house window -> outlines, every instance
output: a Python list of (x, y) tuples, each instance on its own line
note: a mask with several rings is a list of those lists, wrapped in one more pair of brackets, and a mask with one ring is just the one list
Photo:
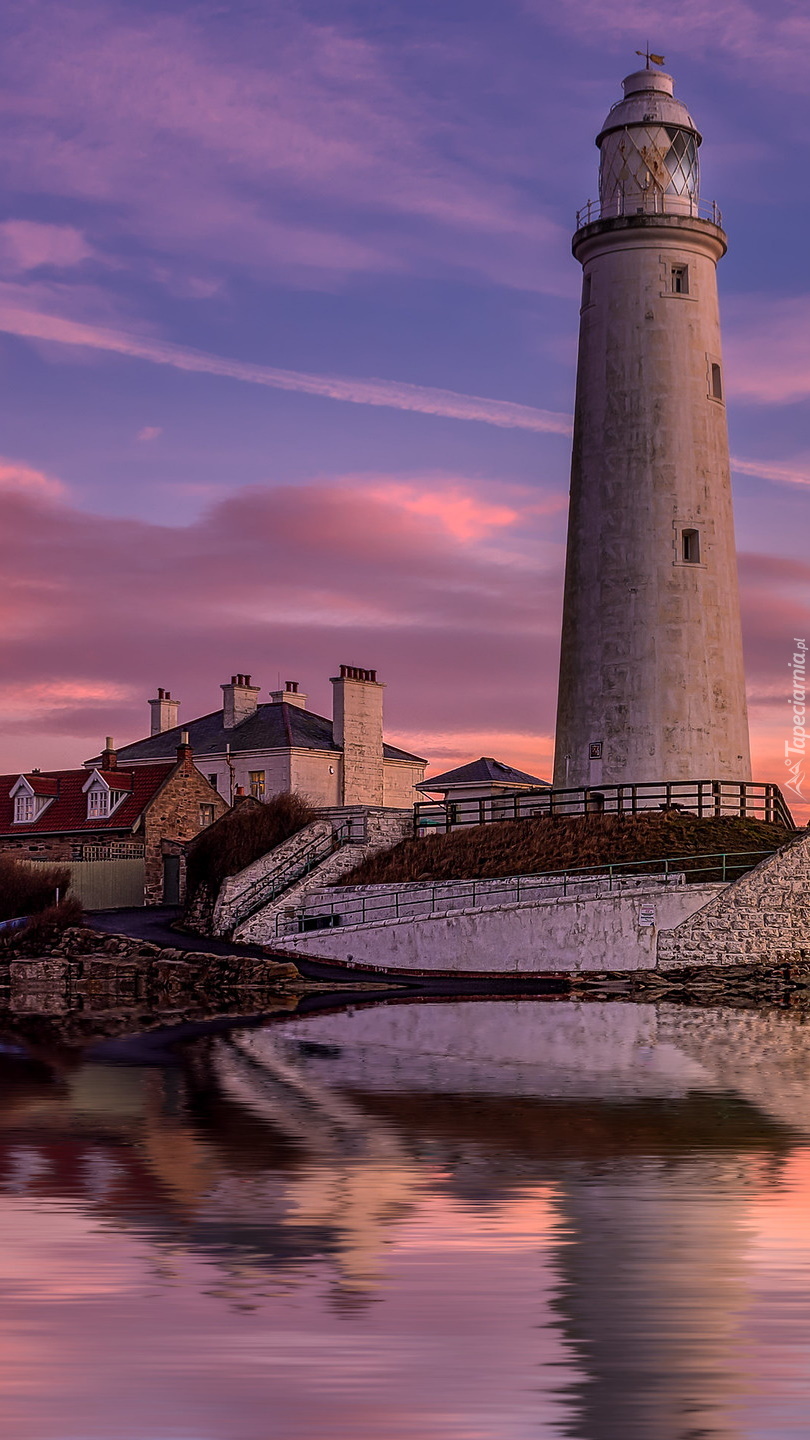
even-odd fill
[(673, 265), (671, 268), (671, 291), (675, 294), (687, 295), (689, 292), (689, 281), (688, 266), (684, 265)]
[(209, 784), (216, 790), (218, 790), (218, 778), (217, 774), (208, 774), (207, 777)]
[(99, 787), (88, 790), (88, 805), (87, 814), (88, 818), (106, 818), (109, 812), (109, 795), (107, 791), (103, 790)]
[(14, 817), (15, 823), (24, 823), (33, 821), (35, 818), (35, 800), (34, 796), (24, 793), (15, 796), (15, 808)]
[(682, 532), (682, 559), (684, 563), (689, 563), (696, 564), (700, 563), (700, 540), (699, 531), (695, 529), (687, 529)]
[(260, 800), (264, 800), (265, 796), (265, 770), (249, 772), (250, 793), (253, 798)]
[(711, 386), (710, 393), (712, 398), (719, 401), (723, 401), (722, 374), (720, 364), (715, 362), (711, 362)]
[(215, 816), (215, 808), (213, 804), (201, 803), (199, 807), (199, 818), (200, 828), (204, 828), (213, 823)]

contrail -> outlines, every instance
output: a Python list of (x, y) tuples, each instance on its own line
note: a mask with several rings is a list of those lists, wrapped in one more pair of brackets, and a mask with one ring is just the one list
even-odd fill
[(731, 458), (731, 471), (780, 483), (806, 486), (810, 485), (810, 467), (802, 468), (777, 462), (763, 461), (748, 461), (743, 459)]
[(371, 378), (349, 379), (269, 367), (228, 359), (163, 341), (135, 336), (15, 307), (0, 305), (0, 331), (25, 337), (102, 350), (187, 371), (212, 374), (282, 390), (296, 391), (356, 404), (380, 406), (490, 424), (495, 426), (568, 435), (572, 429), (571, 416), (515, 403), (400, 382)]

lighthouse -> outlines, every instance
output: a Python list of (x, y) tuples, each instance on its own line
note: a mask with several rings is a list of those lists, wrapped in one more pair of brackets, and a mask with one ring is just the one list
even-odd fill
[(580, 212), (572, 250), (583, 272), (554, 779), (555, 787), (577, 787), (707, 779), (747, 782), (751, 776), (734, 535), (716, 268), (728, 245), (718, 209), (699, 198), (699, 132), (668, 76), (649, 65), (623, 81), (624, 97), (613, 106), (596, 141), (600, 151), (599, 200)]

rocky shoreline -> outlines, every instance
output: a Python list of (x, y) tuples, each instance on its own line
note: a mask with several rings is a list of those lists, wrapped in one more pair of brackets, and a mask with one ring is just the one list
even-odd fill
[(743, 1008), (767, 1006), (810, 1010), (810, 961), (778, 960), (773, 963), (694, 965), (662, 970), (640, 970), (629, 972), (588, 972), (570, 976), (570, 992), (577, 997), (599, 999), (616, 997), (648, 1002), (660, 999), (692, 1005), (722, 1005)]
[(84, 927), (68, 928), (45, 955), (29, 956), (10, 947), (0, 959), (0, 1007), (16, 1013), (47, 1014), (71, 1010), (141, 1006), (187, 1011), (191, 1005), (208, 1014), (232, 1008), (246, 1012), (293, 1004), (300, 996), (337, 987), (307, 980), (292, 962), (234, 954), (222, 955), (164, 947), (132, 937), (106, 934)]

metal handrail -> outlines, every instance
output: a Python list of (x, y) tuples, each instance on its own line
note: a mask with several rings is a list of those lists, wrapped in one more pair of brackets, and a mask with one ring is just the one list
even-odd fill
[(477, 825), (496, 821), (601, 812), (628, 815), (680, 808), (703, 818), (731, 815), (744, 818), (758, 818), (795, 830), (795, 824), (779, 787), (771, 782), (738, 782), (702, 779), (690, 781), (642, 782), (635, 784), (607, 785), (553, 789), (534, 788), (491, 795), (482, 799), (421, 801), (414, 806), (414, 822), (416, 835), (427, 829), (445, 831), (464, 825)]
[(629, 195), (621, 193), (609, 201), (590, 200), (576, 212), (576, 231), (592, 223), (605, 219), (622, 218), (639, 215), (678, 216), (706, 220), (722, 228), (722, 214), (716, 202), (696, 197), (681, 196), (658, 190), (652, 190), (641, 193), (637, 191)]
[[(666, 885), (675, 877), (693, 882), (695, 876), (720, 873), (720, 883), (728, 883), (738, 874), (746, 873), (762, 860), (776, 853), (774, 849), (752, 851), (712, 853), (606, 863), (527, 875), (434, 881), (429, 885), (411, 881), (401, 886), (392, 885), (386, 894), (346, 896), (323, 902), (317, 915), (296, 917), (292, 923), (299, 932), (309, 923), (326, 920), (330, 925), (363, 924), (381, 910), (394, 910), (393, 919), (417, 918), (414, 912), (418, 906), (422, 917), (442, 912), (437, 907), (438, 901), (449, 901), (445, 908), (462, 908), (465, 903), (476, 907), (479, 897), (491, 899), (500, 887), (514, 897), (509, 903), (521, 903), (521, 893), (562, 886), (562, 898), (566, 898), (572, 886), (607, 881), (608, 892), (612, 892), (625, 875), (639, 879), (663, 877)], [(276, 935), (284, 934), (284, 917), (276, 918)], [(454, 886), (454, 895), (441, 897), (436, 892)], [(642, 871), (644, 866), (658, 866), (656, 871)], [(348, 912), (346, 920), (341, 920), (341, 909)], [(697, 866), (696, 861), (714, 862)], [(407, 893), (410, 887), (419, 894)]]
[(302, 878), (336, 850), (352, 840), (352, 828), (350, 820), (332, 830), (329, 834), (316, 836), (295, 857), (258, 877), (245, 888), (234, 902), (233, 909), (234, 913), (229, 916), (229, 923), (238, 924), (249, 918), (265, 905), (271, 903), (288, 888)]

